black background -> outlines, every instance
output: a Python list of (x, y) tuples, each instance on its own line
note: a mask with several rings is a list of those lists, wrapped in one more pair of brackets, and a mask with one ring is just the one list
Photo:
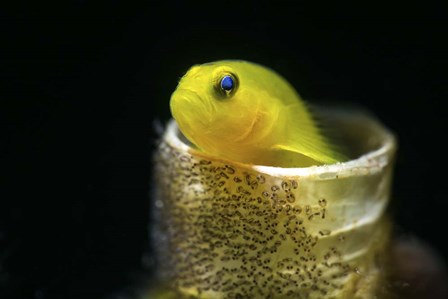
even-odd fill
[(117, 295), (145, 277), (150, 259), (148, 238), (151, 165), (151, 153), (154, 148), (157, 123), (163, 124), (169, 117), (168, 101), (178, 79), (192, 64), (230, 58), (245, 59), (271, 66), (289, 79), (305, 99), (345, 102), (366, 107), (398, 136), (399, 145), (392, 199), (397, 231), (402, 235), (429, 242), (446, 260), (448, 255), (446, 223), (448, 208), (446, 160), (447, 69), (448, 49), (445, 45), (448, 25), (443, 8), (414, 7), (416, 13), (378, 17), (365, 14), (370, 8), (361, 9), (350, 16), (331, 18), (316, 14), (308, 14), (301, 8), (251, 1), (240, 3), (219, 2), (193, 6), (185, 1), (173, 1), (163, 4), (112, 1), (108, 2), (71, 1), (56, 5), (34, 4), (0, 11), (2, 41), (0, 63), (1, 139), (0, 258), (0, 298), (100, 298)]

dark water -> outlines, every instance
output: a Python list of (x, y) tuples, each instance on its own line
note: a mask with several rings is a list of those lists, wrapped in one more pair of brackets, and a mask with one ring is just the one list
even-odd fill
[[(427, 256), (437, 269), (445, 264), (448, 257), (445, 222), (448, 203), (445, 188), (446, 150), (443, 144), (448, 127), (446, 121), (447, 102), (446, 73), (448, 58), (445, 43), (447, 28), (446, 15), (442, 7), (406, 7), (409, 14), (384, 17), (358, 17), (364, 10), (352, 13), (358, 18), (323, 18), (320, 8), (315, 15), (293, 7), (252, 1), (230, 4), (219, 2), (205, 6), (195, 6), (186, 1), (172, 1), (161, 4), (118, 1), (107, 2), (65, 1), (57, 4), (37, 2), (1, 8), (0, 13), (2, 40), (0, 51), (0, 126), (2, 130), (0, 144), (0, 193), (0, 298), (104, 298), (141, 289), (151, 257), (143, 258), (150, 249), (148, 236), (151, 166), (151, 155), (157, 136), (155, 123), (165, 123), (169, 116), (168, 99), (179, 78), (190, 65), (225, 58), (241, 58), (269, 65), (290, 80), (305, 98), (360, 105), (375, 113), (399, 138), (399, 148), (393, 190), (392, 207), (398, 235), (428, 245), (435, 253), (421, 255), (405, 254), (403, 267), (417, 266)], [(431, 279), (431, 271), (420, 271), (426, 279), (407, 278), (423, 288), (421, 292), (437, 290), (439, 278)], [(404, 299), (420, 293), (398, 280), (397, 284), (410, 291)]]

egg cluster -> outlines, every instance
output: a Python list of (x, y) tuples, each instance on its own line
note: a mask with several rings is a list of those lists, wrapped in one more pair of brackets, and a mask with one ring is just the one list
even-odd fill
[[(202, 298), (340, 298), (341, 294), (349, 298), (355, 296), (359, 278), (369, 275), (368, 269), (379, 255), (373, 244), (361, 250), (355, 248), (369, 244), (374, 240), (377, 244), (381, 238), (376, 236), (384, 229), (380, 226), (363, 226), (371, 233), (366, 236), (346, 234), (344, 230), (332, 231), (336, 219), (332, 212), (332, 199), (319, 196), (314, 188), (307, 187), (300, 177), (275, 177), (257, 172), (251, 169), (180, 152), (164, 141), (160, 146), (156, 160), (156, 176), (159, 188), (156, 202), (158, 222), (156, 231), (159, 262), (159, 274), (182, 294)], [(319, 183), (325, 185), (326, 179)], [(360, 240), (349, 240), (354, 237)]]

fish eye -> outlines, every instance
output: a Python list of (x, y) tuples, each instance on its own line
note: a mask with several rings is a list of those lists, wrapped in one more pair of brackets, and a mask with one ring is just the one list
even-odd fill
[(228, 75), (226, 75), (221, 79), (220, 84), (221, 89), (227, 92), (231, 91), (233, 89), (234, 85), (234, 81), (232, 77)]
[(215, 85), (218, 92), (223, 96), (227, 97), (234, 93), (237, 87), (238, 83), (237, 77), (232, 74), (226, 74), (222, 76), (221, 76), (216, 85)]

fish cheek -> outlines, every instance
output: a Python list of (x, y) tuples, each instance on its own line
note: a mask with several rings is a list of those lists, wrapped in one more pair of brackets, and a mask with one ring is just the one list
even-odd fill
[(241, 120), (238, 115), (241, 111), (235, 111), (236, 107), (230, 103), (218, 102), (214, 104), (213, 111), (210, 116), (209, 126), (204, 130), (210, 137), (214, 139), (217, 144), (223, 142), (229, 144), (233, 142), (238, 135), (241, 130)]
[(259, 103), (256, 117), (257, 120), (254, 126), (254, 130), (257, 134), (253, 134), (254, 140), (259, 146), (264, 147), (270, 147), (273, 142), (277, 139), (280, 138), (278, 128), (282, 126), (283, 120), (279, 114), (278, 104), (276, 105), (276, 98), (270, 98), (268, 103), (261, 101)]
[(234, 136), (235, 141), (241, 144), (249, 145), (257, 142), (258, 138), (260, 122), (260, 117), (259, 112), (257, 106), (249, 108), (247, 107), (236, 112), (237, 114), (234, 121), (234, 128), (232, 128)]

